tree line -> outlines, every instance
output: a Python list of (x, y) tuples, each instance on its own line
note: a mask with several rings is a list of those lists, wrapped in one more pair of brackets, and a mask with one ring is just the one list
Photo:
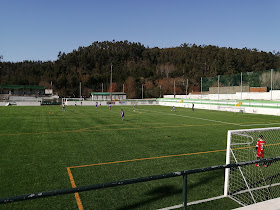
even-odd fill
[(87, 47), (80, 47), (67, 54), (63, 52), (58, 53), (57, 60), (44, 62), (40, 61), (6, 62), (1, 62), (0, 75), (0, 84), (21, 85), (42, 85), (48, 88), (53, 87), (55, 91), (62, 97), (79, 97), (79, 84), (82, 83), (82, 94), (87, 97), (94, 91), (101, 91), (103, 86), (103, 91), (110, 91), (110, 78), (111, 64), (113, 71), (113, 81), (112, 90), (122, 92), (123, 88), (123, 83), (128, 98), (140, 98), (143, 84), (145, 97), (158, 97), (164, 94), (172, 94), (174, 81), (175, 79), (176, 87), (176, 94), (184, 94), (186, 91), (186, 83), (187, 79), (189, 90), (200, 90), (200, 77), (213, 77), (219, 75), (228, 75), (243, 72), (255, 72), (270, 69), (276, 69), (280, 68), (280, 53), (260, 51), (256, 49), (250, 49), (246, 48), (240, 49), (207, 45), (203, 45), (189, 44), (185, 43), (177, 47), (167, 48), (149, 48), (140, 43), (125, 41), (116, 41), (95, 42)]

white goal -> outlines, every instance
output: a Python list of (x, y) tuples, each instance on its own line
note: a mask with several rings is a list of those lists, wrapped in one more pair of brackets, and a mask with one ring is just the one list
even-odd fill
[[(228, 169), (225, 170), (225, 178), (224, 195), (231, 198), (243, 206), (249, 205), (271, 199), (280, 197), (280, 161), (270, 163), (262, 163), (255, 165), (249, 165)], [(275, 127), (271, 128), (263, 128), (239, 130), (232, 130), (228, 131), (227, 141), (226, 164), (257, 160), (256, 153), (256, 145), (258, 141), (258, 137), (262, 136), (265, 143), (263, 149), (264, 158), (270, 158), (279, 156), (280, 152), (280, 127)]]

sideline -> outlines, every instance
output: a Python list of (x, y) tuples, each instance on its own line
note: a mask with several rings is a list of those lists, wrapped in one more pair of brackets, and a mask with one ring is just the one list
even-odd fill
[(248, 126), (265, 125), (279, 125), (280, 123), (280, 122), (278, 123), (274, 123), (258, 124), (245, 124), (237, 123), (233, 123), (222, 121), (215, 120), (204, 118), (195, 117), (184, 115), (182, 115), (171, 113), (162, 112), (150, 110), (143, 109), (139, 109), (137, 110), (149, 111), (147, 112), (152, 112), (160, 114), (168, 115), (173, 116), (178, 116), (180, 117), (193, 119), (207, 121), (218, 123), (231, 125), (242, 126)]

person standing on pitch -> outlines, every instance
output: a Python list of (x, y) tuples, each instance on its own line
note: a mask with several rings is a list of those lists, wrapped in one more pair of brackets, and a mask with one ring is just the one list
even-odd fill
[[(256, 156), (258, 160), (262, 158), (264, 158), (264, 151), (263, 149), (265, 142), (263, 139), (263, 135), (259, 135), (258, 140), (256, 146)], [(255, 166), (259, 167), (260, 166), (259, 164), (255, 164)], [(267, 167), (266, 163), (265, 165), (264, 163), (264, 167)]]
[(96, 102), (96, 109), (98, 106), (98, 102)]
[(192, 111), (194, 111), (194, 103), (192, 103)]
[(121, 109), (121, 113), (122, 121), (124, 121), (124, 113), (123, 109)]

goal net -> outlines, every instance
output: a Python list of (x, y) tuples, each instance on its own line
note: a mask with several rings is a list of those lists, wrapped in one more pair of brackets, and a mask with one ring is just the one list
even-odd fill
[[(271, 199), (280, 197), (280, 161), (270, 163), (264, 163), (247, 165), (230, 169), (226, 169), (225, 174), (224, 196), (228, 196), (240, 204), (244, 206)], [(264, 158), (270, 158), (279, 156), (280, 152), (280, 127), (274, 127), (272, 128), (260, 128), (256, 129), (234, 130), (228, 131), (227, 142), (226, 164), (257, 160), (256, 144), (261, 136), (265, 142), (263, 149)]]

